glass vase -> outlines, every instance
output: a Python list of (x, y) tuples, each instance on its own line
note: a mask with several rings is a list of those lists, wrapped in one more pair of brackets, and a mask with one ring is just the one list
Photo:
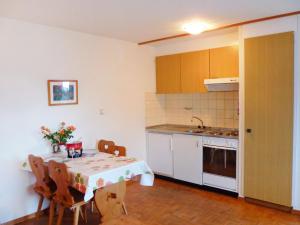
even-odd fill
[(60, 145), (58, 144), (52, 144), (52, 152), (55, 153), (61, 152)]

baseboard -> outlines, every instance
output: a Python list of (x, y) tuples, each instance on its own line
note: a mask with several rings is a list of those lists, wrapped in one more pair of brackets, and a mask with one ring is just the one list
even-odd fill
[(245, 198), (240, 196), (238, 196), (238, 200), (241, 201), (245, 201)]
[(285, 206), (281, 205), (268, 202), (264, 201), (251, 198), (247, 197), (244, 197), (245, 201), (251, 203), (259, 205), (266, 207), (275, 209), (286, 212), (292, 213), (292, 207)]
[(225, 190), (216, 188), (215, 187), (211, 187), (206, 185), (201, 185), (188, 182), (184, 181), (169, 177), (163, 176), (164, 175), (155, 174), (155, 178), (157, 178), (168, 181), (181, 184), (192, 187), (203, 190), (217, 193), (232, 197), (236, 198), (238, 197), (238, 193)]
[[(31, 219), (35, 218), (36, 214), (37, 213), (33, 213), (28, 215), (12, 220), (4, 223), (1, 225), (14, 225), (19, 223), (24, 222)], [(46, 209), (42, 210), (41, 214), (43, 214), (41, 215), (45, 214), (48, 209), (47, 207)]]
[(299, 215), (300, 217), (300, 210), (298, 210), (292, 209), (291, 212), (292, 214)]

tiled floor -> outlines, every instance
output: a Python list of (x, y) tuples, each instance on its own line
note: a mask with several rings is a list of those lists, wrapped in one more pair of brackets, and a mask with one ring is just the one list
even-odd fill
[[(250, 204), (237, 199), (219, 194), (193, 188), (163, 180), (155, 179), (155, 187), (144, 187), (136, 183), (128, 185), (126, 200), (129, 215), (121, 217), (106, 224), (113, 225), (205, 225), (280, 225), (289, 225), (300, 224), (300, 216), (298, 216), (283, 212)], [(38, 221), (34, 220), (22, 223), (21, 225), (47, 225), (47, 217), (45, 216)], [(92, 215), (90, 212), (88, 224), (99, 224), (97, 214)], [(72, 213), (67, 213), (68, 216), (64, 217), (63, 225), (72, 225)], [(85, 224), (81, 220), (79, 224)]]

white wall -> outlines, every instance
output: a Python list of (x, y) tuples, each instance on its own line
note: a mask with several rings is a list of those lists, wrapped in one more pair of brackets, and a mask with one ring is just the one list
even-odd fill
[[(294, 69), (294, 138), (293, 161), (293, 197), (292, 202), (294, 209), (300, 210), (300, 119), (299, 121), (300, 113), (300, 65), (299, 61), (300, 57), (300, 42), (299, 44), (300, 36), (300, 16), (293, 16), (247, 25), (240, 28), (239, 34), (240, 58), (240, 127), (240, 133), (241, 137), (240, 142), (240, 160), (243, 161), (243, 150), (244, 141), (243, 139), (244, 125), (244, 70), (243, 43), (244, 39), (252, 37), (284, 32), (294, 31), (295, 56)], [(243, 166), (240, 171), (240, 179), (242, 185), (243, 183)], [(243, 188), (241, 184), (240, 189), (240, 194), (243, 195)]]
[[(140, 47), (132, 43), (55, 28), (0, 18), (0, 141), (1, 145), (0, 170), (1, 181), (0, 192), (0, 223), (8, 221), (35, 212), (37, 205), (36, 196), (31, 191), (33, 180), (32, 175), (20, 170), (20, 161), (26, 158), (29, 153), (38, 154), (47, 153), (50, 149), (38, 130), (42, 124), (54, 129), (61, 120), (73, 124), (79, 128), (75, 135), (82, 138), (85, 148), (94, 148), (97, 139), (102, 138), (114, 139), (118, 144), (127, 146), (129, 155), (144, 158), (146, 148), (144, 129), (145, 125), (144, 92), (153, 92), (155, 88), (154, 57), (153, 49), (149, 47)], [(47, 79), (77, 79), (79, 83), (79, 105), (48, 107), (47, 102)], [(104, 108), (104, 116), (98, 114), (99, 108)]]

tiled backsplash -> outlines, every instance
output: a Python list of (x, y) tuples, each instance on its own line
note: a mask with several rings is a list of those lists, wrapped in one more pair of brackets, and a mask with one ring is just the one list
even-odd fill
[(147, 93), (145, 94), (146, 102), (146, 125), (149, 126), (166, 123), (171, 124), (198, 125), (199, 121), (195, 120), (191, 122), (192, 115), (200, 118), (204, 121), (204, 125), (209, 126), (219, 127), (238, 128), (238, 92), (207, 92), (209, 93), (197, 94), (163, 94)]

